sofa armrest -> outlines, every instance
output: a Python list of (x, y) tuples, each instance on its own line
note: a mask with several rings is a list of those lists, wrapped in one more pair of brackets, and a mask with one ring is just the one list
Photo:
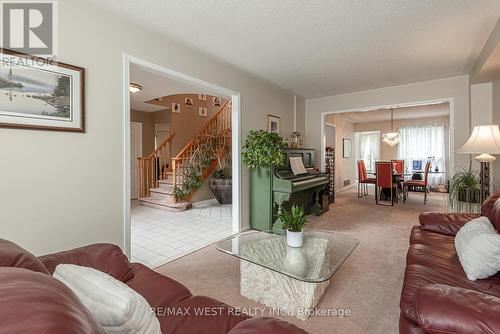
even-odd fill
[(445, 213), (433, 212), (426, 212), (419, 215), (419, 221), (422, 229), (431, 231), (446, 235), (455, 236), (459, 229), (468, 222), (474, 219), (479, 217), (479, 215), (473, 214)]
[(241, 322), (230, 330), (227, 334), (307, 334), (307, 332), (291, 324), (277, 319), (269, 318), (251, 318)]
[(122, 282), (126, 282), (133, 278), (134, 274), (127, 258), (118, 246), (105, 243), (98, 243), (70, 250), (39, 257), (40, 261), (44, 264), (51, 275), (58, 264), (73, 264), (81, 266), (91, 267), (98, 270), (106, 273)]
[(422, 287), (417, 290), (415, 294), (415, 308), (419, 325), (428, 333), (487, 334), (500, 333), (500, 298), (472, 290), (445, 285), (437, 284), (430, 284)]

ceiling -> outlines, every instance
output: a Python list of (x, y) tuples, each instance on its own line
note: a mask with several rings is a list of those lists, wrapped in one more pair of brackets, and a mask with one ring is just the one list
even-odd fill
[(214, 0), (209, 1), (181, 0), (158, 1), (152, 0), (92, 0), (99, 5), (152, 31), (159, 32), (181, 43), (245, 70), (306, 98), (323, 96), (459, 75), (468, 73), (492, 30), (500, 14), (500, 0), (317, 0), (313, 1), (293, 0), (266, 0), (240, 1)]
[(143, 90), (139, 92), (130, 94), (131, 100), (131, 109), (141, 111), (152, 112), (165, 109), (165, 107), (151, 104), (144, 102), (161, 97), (176, 94), (195, 94), (220, 95), (209, 90), (175, 80), (142, 66), (134, 64), (131, 64), (130, 69), (130, 81), (138, 84), (142, 86)]
[[(401, 107), (394, 108), (394, 120), (413, 119), (449, 116), (449, 107), (448, 103), (441, 103), (437, 104), (419, 106)], [(391, 116), (390, 109), (379, 109), (377, 110), (341, 113), (339, 115), (353, 123), (366, 123), (386, 121), (391, 121)]]

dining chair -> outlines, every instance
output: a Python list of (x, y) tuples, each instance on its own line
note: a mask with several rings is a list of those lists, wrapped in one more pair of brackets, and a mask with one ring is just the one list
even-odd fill
[(420, 187), (424, 188), (424, 204), (426, 204), (428, 189), (428, 175), (430, 168), (430, 162), (427, 162), (425, 166), (424, 175), (424, 176), (423, 180), (409, 180), (404, 182), (403, 185), (403, 201), (405, 202), (408, 197), (408, 192), (409, 194), (408, 188), (411, 187)]
[(375, 186), (376, 180), (375, 178), (368, 178), (367, 175), (366, 166), (364, 162), (364, 160), (358, 160), (357, 164), (358, 166), (358, 198), (368, 195), (368, 184), (374, 184)]
[(393, 168), (396, 174), (399, 175), (403, 175), (404, 173), (404, 160), (397, 160), (395, 159), (390, 161), (393, 163)]
[(396, 174), (396, 178), (398, 185), (397, 189), (398, 197), (398, 202), (401, 197), (402, 193), (404, 189), (403, 185), (404, 181), (404, 160), (398, 159), (392, 159), (391, 161), (393, 165), (393, 169), (395, 176)]
[[(377, 161), (376, 164), (376, 185), (375, 190), (376, 204), (381, 205), (394, 206), (394, 199), (395, 191), (397, 193), (397, 184), (394, 183), (393, 174), (393, 166), (392, 162), (388, 161)], [(391, 204), (380, 203), (379, 193), (381, 193), (383, 189), (390, 189), (390, 200)]]

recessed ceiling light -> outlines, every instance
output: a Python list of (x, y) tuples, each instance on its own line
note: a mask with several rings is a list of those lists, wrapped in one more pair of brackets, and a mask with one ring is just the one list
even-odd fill
[(142, 86), (136, 83), (130, 83), (129, 85), (129, 89), (130, 93), (135, 93), (141, 91), (143, 89)]

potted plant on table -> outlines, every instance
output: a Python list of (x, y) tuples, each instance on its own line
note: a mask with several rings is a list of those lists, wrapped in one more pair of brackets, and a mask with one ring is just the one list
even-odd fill
[(477, 211), (471, 208), (479, 205), (480, 199), (479, 178), (478, 171), (473, 170), (470, 164), (468, 169), (463, 168), (450, 179), (448, 201), (451, 209), (463, 212), (463, 205), (465, 202), (466, 206), (465, 212)]
[(217, 169), (213, 172), (212, 177), (210, 180), (210, 185), (211, 189), (219, 204), (232, 204), (232, 177), (231, 168), (226, 167), (222, 167)]
[(307, 224), (308, 220), (308, 216), (305, 215), (303, 208), (293, 205), (290, 211), (283, 210), (279, 215), (279, 217), (283, 223), (283, 229), (286, 230), (287, 240), (288, 246), (293, 247), (302, 247), (303, 243), (303, 227)]

